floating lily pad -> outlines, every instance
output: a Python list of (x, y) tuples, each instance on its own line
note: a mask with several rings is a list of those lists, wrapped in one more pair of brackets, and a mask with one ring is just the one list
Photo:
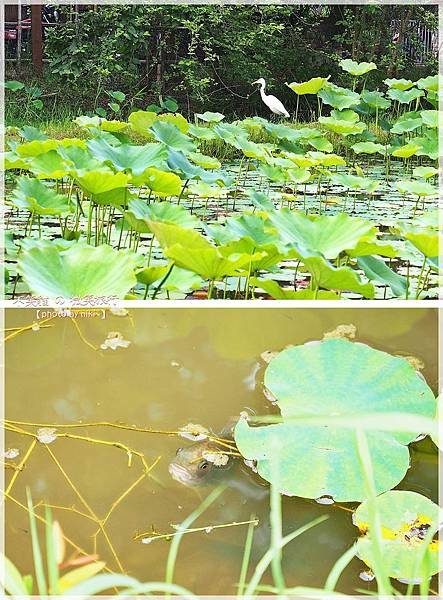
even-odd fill
[[(364, 477), (355, 442), (355, 432), (351, 429), (334, 427), (328, 417), (333, 416), (361, 415), (363, 421), (365, 414), (380, 415), (381, 420), (385, 412), (402, 412), (433, 417), (436, 409), (436, 401), (430, 388), (405, 359), (393, 356), (363, 344), (340, 339), (334, 339), (287, 348), (279, 353), (269, 364), (265, 372), (264, 385), (275, 399), (283, 420), (281, 423), (264, 426), (250, 426), (245, 418), (241, 418), (235, 428), (235, 440), (239, 450), (246, 459), (257, 461), (257, 472), (266, 480), (277, 484), (281, 493), (311, 498), (326, 496), (342, 502), (361, 501), (365, 499)], [(378, 494), (391, 489), (402, 480), (409, 466), (409, 452), (407, 446), (419, 433), (398, 433), (367, 431), (367, 438), (372, 462), (376, 490)], [(297, 425), (297, 417), (316, 416), (324, 417), (324, 426)]]
[[(432, 541), (432, 536), (438, 531), (440, 524), (439, 507), (429, 499), (417, 493), (410, 491), (396, 491), (387, 491), (375, 499), (375, 505), (379, 516), (382, 534), (380, 542), (384, 568), (388, 576), (393, 578), (410, 581), (418, 581), (423, 570), (422, 563), (426, 561), (429, 577), (441, 570), (442, 566), (439, 562), (439, 541)], [(359, 506), (353, 516), (353, 522), (364, 535), (357, 541), (358, 556), (370, 567), (374, 567), (373, 548), (371, 541), (371, 532), (369, 528), (369, 509), (367, 500)]]

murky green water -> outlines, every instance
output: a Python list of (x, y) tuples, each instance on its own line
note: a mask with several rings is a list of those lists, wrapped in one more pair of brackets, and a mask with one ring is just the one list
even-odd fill
[[(261, 415), (270, 409), (261, 389), (265, 365), (260, 359), (261, 352), (320, 338), (341, 323), (355, 323), (359, 340), (392, 353), (413, 354), (425, 362), (424, 376), (435, 392), (437, 387), (437, 311), (433, 309), (192, 309), (132, 309), (129, 317), (88, 318), (76, 321), (85, 340), (98, 347), (110, 331), (119, 331), (131, 344), (127, 349), (93, 351), (80, 337), (71, 320), (58, 318), (49, 323), (52, 327), (23, 333), (6, 343), (6, 417), (13, 420), (43, 423), (65, 423), (105, 421), (169, 430), (193, 421), (219, 432), (230, 417), (247, 408)], [(160, 539), (147, 545), (133, 541), (134, 532), (154, 529), (166, 533), (193, 511), (212, 488), (188, 489), (172, 479), (167, 469), (177, 447), (189, 443), (177, 437), (89, 426), (69, 432), (98, 439), (121, 442), (144, 454), (148, 464), (162, 456), (153, 473), (156, 479), (145, 479), (122, 500), (106, 523), (106, 530), (125, 571), (143, 581), (163, 581), (169, 542)], [(285, 534), (321, 515), (328, 514), (329, 519), (291, 543), (285, 551), (284, 568), (288, 585), (322, 586), (334, 562), (354, 541), (357, 531), (348, 512), (297, 498), (284, 498), (283, 518)], [(125, 450), (74, 439), (59, 438), (49, 446), (73, 483), (99, 518), (104, 516), (112, 504), (142, 473), (137, 456), (129, 469)], [(246, 526), (241, 526), (184, 535), (176, 567), (175, 581), (199, 594), (234, 594), (239, 576)], [(256, 564), (269, 545), (268, 488), (255, 475), (240, 467), (227, 474), (228, 489), (196, 523), (196, 527), (247, 520), (255, 513), (261, 522), (256, 529), (251, 564)], [(25, 503), (25, 486), (30, 486), (34, 501), (86, 510), (43, 445), (38, 443), (23, 471), (18, 476), (10, 494)], [(420, 492), (436, 502), (438, 495), (436, 449), (426, 440), (412, 446), (412, 467), (399, 487)], [(26, 512), (8, 500), (6, 504), (6, 553), (23, 572), (32, 572), (31, 543)], [(86, 551), (93, 552), (96, 524), (82, 516), (60, 508), (52, 510), (67, 535)], [(339, 591), (351, 592), (356, 588), (375, 588), (357, 577), (365, 565), (355, 558), (340, 580)], [(27, 325), (35, 319), (35, 310), (9, 310), (6, 314), (6, 328)], [(7, 432), (5, 446), (19, 448), (21, 460), (33, 438)], [(119, 568), (102, 535), (98, 533), (96, 550), (113, 571)], [(7, 483), (13, 472), (7, 469)], [(267, 574), (263, 582), (271, 583)]]

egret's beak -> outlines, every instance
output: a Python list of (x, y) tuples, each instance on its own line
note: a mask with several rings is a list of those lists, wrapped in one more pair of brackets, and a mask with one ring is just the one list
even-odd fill
[(258, 80), (251, 83), (253, 84), (250, 85), (258, 84), (261, 82)]

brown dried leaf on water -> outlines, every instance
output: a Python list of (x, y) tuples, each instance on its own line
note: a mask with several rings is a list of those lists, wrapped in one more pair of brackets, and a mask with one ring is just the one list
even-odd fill
[(322, 340), (335, 339), (355, 339), (357, 331), (356, 325), (351, 324), (343, 324), (339, 325), (333, 330), (325, 333)]
[(11, 460), (16, 458), (18, 457), (20, 453), (19, 449), (15, 448), (8, 448), (4, 453), (4, 457)]
[(180, 436), (193, 441), (200, 441), (208, 438), (210, 431), (206, 428), (199, 424), (189, 423), (179, 429), (179, 434)]
[(53, 542), (55, 550), (55, 554), (56, 560), (58, 565), (62, 564), (64, 559), (66, 547), (62, 529), (58, 521), (54, 520), (52, 524), (52, 534)]
[(97, 562), (100, 556), (96, 554), (92, 554), (90, 555), (84, 555), (69, 559), (63, 563), (59, 564), (59, 568), (62, 569), (73, 567), (81, 566)]
[(123, 338), (123, 335), (119, 332), (115, 332), (113, 331), (108, 333), (107, 337), (101, 345), (100, 348), (104, 350), (109, 349), (115, 350), (119, 347), (123, 348), (127, 348), (131, 342)]
[(41, 443), (45, 444), (49, 444), (53, 442), (57, 439), (56, 429), (54, 428), (42, 427), (44, 428), (39, 428), (36, 433), (37, 437), (37, 440)]
[(229, 460), (229, 456), (228, 455), (223, 453), (224, 452), (203, 452), (203, 458), (204, 458), (209, 462), (213, 464), (218, 467), (223, 466), (227, 464)]

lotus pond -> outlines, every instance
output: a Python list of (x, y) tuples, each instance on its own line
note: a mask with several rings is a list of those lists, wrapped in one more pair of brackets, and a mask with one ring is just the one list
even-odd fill
[[(387, 78), (384, 91), (366, 89), (364, 75), (377, 66), (345, 60), (341, 62), (353, 86), (342, 88), (318, 76), (306, 82), (289, 84), (296, 97), (295, 121), (275, 122), (257, 116), (229, 123), (221, 113), (197, 113), (192, 121), (177, 113), (131, 112), (127, 121), (91, 116), (77, 117), (78, 137), (52, 139), (34, 127), (8, 129), (6, 223), (6, 296), (11, 299), (24, 294), (49, 297), (113, 296), (130, 299), (200, 298), (227, 299), (392, 299), (436, 298), (438, 283), (438, 147), (437, 76), (414, 81)], [(309, 107), (310, 122), (300, 123), (301, 106)]]
[[(6, 311), (6, 556), (16, 567), (14, 585), (28, 593), (41, 590), (42, 579), (36, 581), (31, 540), (40, 539), (41, 552), (47, 552), (48, 581), (52, 593), (88, 594), (115, 587), (126, 593), (236, 594), (249, 596), (281, 592), (306, 597), (308, 588), (346, 594), (378, 593), (436, 593), (438, 509), (437, 450), (434, 444), (437, 379), (437, 311), (433, 309), (260, 309), (145, 309), (40, 313), (26, 309)], [(29, 511), (36, 516), (29, 527)]]

